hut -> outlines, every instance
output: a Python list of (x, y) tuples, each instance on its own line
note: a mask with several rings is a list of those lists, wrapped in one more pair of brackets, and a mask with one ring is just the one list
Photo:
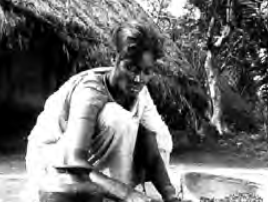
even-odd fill
[[(0, 119), (1, 123), (0, 130), (3, 134), (14, 134), (19, 135), (17, 131), (22, 131), (23, 137), (27, 136), (30, 129), (36, 120), (36, 115), (42, 110), (46, 98), (53, 92), (68, 78), (75, 73), (90, 68), (110, 65), (114, 56), (114, 51), (110, 41), (111, 31), (119, 23), (132, 19), (140, 19), (148, 23), (154, 23), (136, 1), (128, 0), (0, 0)], [(166, 57), (159, 66), (161, 73), (156, 76), (149, 87), (157, 106), (167, 123), (175, 129), (184, 125), (186, 119), (180, 113), (183, 103), (180, 95), (187, 91), (191, 95), (196, 94), (202, 98), (199, 94), (204, 94), (193, 72), (189, 63), (173, 41), (166, 37), (164, 49)], [(195, 80), (194, 89), (198, 88), (201, 93), (195, 93), (196, 91), (190, 91), (184, 81)], [(159, 94), (153, 92), (164, 92)]]
[(113, 56), (113, 50), (109, 40), (112, 28), (117, 24), (125, 20), (141, 18), (148, 21), (147, 16), (135, 1), (125, 0), (105, 0), (100, 1), (94, 0), (1, 0), (0, 3), (0, 97), (0, 103), (11, 102), (17, 105), (38, 107), (42, 106), (45, 99), (48, 95), (72, 74), (85, 68), (90, 68), (105, 65), (109, 65)]
[[(35, 120), (36, 115), (42, 108), (47, 97), (54, 91), (68, 78), (73, 74), (84, 69), (102, 66), (110, 65), (114, 54), (113, 48), (110, 42), (110, 36), (112, 28), (121, 22), (130, 19), (135, 19), (139, 18), (149, 22), (148, 16), (136, 2), (131, 0), (0, 0), (0, 108), (1, 134), (17, 133), (17, 130), (29, 129)], [(26, 127), (29, 120), (31, 120), (26, 129)]]

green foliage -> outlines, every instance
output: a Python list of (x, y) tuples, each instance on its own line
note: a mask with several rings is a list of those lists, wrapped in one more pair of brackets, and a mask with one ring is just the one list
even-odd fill
[(169, 5), (171, 1), (172, 0), (141, 0), (141, 2), (147, 6), (144, 7), (148, 7), (146, 9), (146, 11), (152, 18), (157, 24), (161, 21), (161, 19), (165, 18), (166, 10), (166, 9)]
[[(232, 27), (232, 33), (228, 40), (218, 52), (217, 57), (217, 63), (222, 72), (226, 69), (231, 68), (235, 71), (237, 71), (240, 78), (238, 82), (232, 82), (237, 84), (238, 89), (242, 94), (242, 89), (245, 93), (245, 88), (249, 81), (253, 85), (253, 77), (258, 75), (265, 78), (267, 77), (266, 69), (267, 65), (267, 47), (268, 43), (267, 34), (268, 34), (266, 9), (261, 5), (267, 4), (267, 0), (249, 0), (245, 1), (239, 0), (233, 0), (231, 21), (227, 23), (226, 18), (225, 9), (226, 1), (219, 1), (220, 5), (212, 10), (216, 13), (217, 23), (223, 25), (229, 23)], [(194, 3), (201, 11), (204, 16), (211, 16), (211, 9), (203, 2), (212, 2), (210, 1), (202, 1), (203, 3), (199, 1), (189, 1)], [(208, 24), (208, 18), (201, 19), (206, 22), (201, 24)], [(219, 33), (221, 26), (214, 32)], [(253, 86), (247, 86), (248, 88)]]
[[(258, 87), (267, 81), (267, 64), (268, 60), (267, 41), (267, 18), (268, 12), (267, 5), (267, 1), (261, 1), (249, 0), (245, 1), (239, 0), (232, 0), (230, 16), (226, 14), (227, 0), (216, 1), (212, 0), (190, 0), (186, 7), (189, 11), (188, 14), (175, 19), (171, 14), (165, 13), (164, 9), (160, 16), (165, 16), (171, 24), (168, 29), (159, 22), (159, 26), (166, 36), (171, 39), (174, 46), (168, 45), (172, 48), (171, 58), (166, 59), (173, 62), (180, 68), (168, 70), (173, 72), (175, 82), (167, 82), (162, 78), (158, 79), (158, 84), (154, 84), (165, 91), (161, 98), (157, 95), (155, 100), (161, 100), (159, 105), (164, 115), (168, 113), (168, 119), (172, 126), (176, 128), (174, 123), (182, 119), (184, 124), (196, 129), (196, 120), (205, 119), (209, 118), (210, 108), (209, 102), (210, 98), (207, 92), (207, 79), (203, 68), (207, 43), (207, 33), (211, 17), (215, 16), (215, 26), (212, 40), (216, 41), (219, 36), (223, 26), (227, 24), (231, 26), (231, 33), (227, 40), (216, 52), (215, 64), (220, 70), (221, 77), (224, 83), (228, 83), (227, 89), (222, 87), (224, 102), (224, 118), (229, 125), (235, 126), (236, 130), (249, 130), (255, 127), (261, 119), (257, 112), (252, 113), (250, 112), (256, 105), (262, 105), (255, 94)], [(201, 19), (193, 19), (193, 14), (195, 8), (201, 9)], [(198, 106), (195, 101), (198, 99), (205, 100)], [(256, 76), (260, 79), (256, 83)], [(196, 93), (193, 89), (198, 89)]]
[[(232, 88), (233, 91), (239, 93), (251, 106), (255, 106), (261, 104), (256, 96), (256, 92), (259, 86), (267, 82), (267, 46), (267, 36), (268, 32), (267, 25), (267, 0), (232, 0), (230, 20), (226, 14), (226, 10), (227, 0), (218, 1), (210, 0), (197, 1), (199, 0), (190, 0), (190, 3), (199, 8), (202, 14), (202, 18), (198, 21), (198, 30), (203, 34), (204, 40), (211, 17), (214, 16), (216, 25), (213, 31), (214, 35), (213, 40), (217, 40), (218, 37), (223, 26), (227, 24), (231, 26), (231, 33), (227, 40), (216, 52), (215, 63), (221, 72), (221, 77), (225, 79)], [(239, 118), (235, 115), (233, 110), (227, 110), (226, 113), (231, 112), (228, 117)], [(242, 116), (248, 120), (244, 122), (253, 122), (246, 117), (253, 117), (246, 112), (246, 114)], [(258, 121), (260, 117), (254, 117)], [(237, 122), (234, 119), (233, 122)]]
[[(203, 67), (205, 58), (205, 52), (203, 49), (205, 42), (204, 33), (200, 32), (198, 25), (198, 21), (191, 16), (193, 16), (194, 8), (190, 6), (188, 6), (189, 13), (180, 17), (176, 20), (172, 20), (172, 25), (169, 30), (166, 30), (172, 40), (172, 42), (176, 48), (173, 50), (176, 54), (173, 60), (176, 60), (179, 65), (180, 72), (177, 76), (178, 83), (177, 84), (177, 88), (180, 88), (180, 95), (183, 108), (181, 115), (180, 113), (181, 118), (185, 123), (185, 127), (196, 132), (198, 132), (202, 126), (204, 120), (208, 121), (210, 114), (210, 99), (207, 93), (206, 80), (206, 75)], [(179, 98), (174, 97), (175, 101)]]
[[(210, 104), (209, 97), (206, 93), (205, 80), (206, 80), (204, 72), (202, 67), (204, 62), (205, 54), (202, 48), (203, 42), (202, 35), (198, 30), (197, 21), (191, 18), (191, 13), (178, 19), (173, 16), (160, 6), (161, 1), (151, 1), (157, 4), (150, 14), (158, 24), (159, 27), (165, 37), (165, 56), (158, 67), (159, 72), (158, 73), (150, 84), (149, 89), (160, 112), (167, 123), (172, 130), (182, 130), (193, 131), (195, 134), (200, 128), (200, 126), (204, 119), (208, 119)], [(155, 93), (156, 92), (161, 92), (161, 94)]]

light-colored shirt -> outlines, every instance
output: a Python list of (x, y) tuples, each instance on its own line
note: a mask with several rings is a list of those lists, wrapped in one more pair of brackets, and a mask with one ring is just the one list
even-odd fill
[[(37, 145), (50, 144), (55, 144), (64, 135), (67, 126), (70, 109), (72, 109), (72, 116), (87, 120), (93, 133), (95, 132), (98, 114), (107, 102), (115, 102), (115, 101), (109, 92), (104, 79), (104, 75), (110, 71), (111, 71), (111, 67), (105, 68), (96, 68), (82, 72), (72, 77), (57, 91), (50, 96), (46, 102), (44, 109), (38, 117), (37, 122), (30, 135), (28, 138), (29, 142), (32, 142)], [(159, 148), (170, 153), (172, 149), (172, 141), (170, 133), (166, 125), (159, 114), (147, 88), (148, 87), (144, 87), (139, 94), (136, 102), (130, 111), (140, 122), (143, 125), (149, 130), (155, 132)]]

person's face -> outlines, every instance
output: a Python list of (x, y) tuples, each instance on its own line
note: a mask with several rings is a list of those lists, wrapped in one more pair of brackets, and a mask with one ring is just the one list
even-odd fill
[(143, 53), (138, 61), (132, 61), (128, 59), (123, 59), (118, 62), (118, 66), (116, 68), (116, 77), (117, 86), (119, 89), (124, 95), (134, 97), (138, 95), (138, 94), (141, 90), (149, 81), (151, 79), (154, 66), (154, 58), (152, 53), (148, 51), (147, 51)]

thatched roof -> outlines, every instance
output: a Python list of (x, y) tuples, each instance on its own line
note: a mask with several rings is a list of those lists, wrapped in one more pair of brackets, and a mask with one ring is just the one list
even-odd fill
[[(146, 22), (153, 23), (152, 19), (148, 16), (135, 0), (0, 0), (0, 63), (1, 61), (1, 50), (7, 51), (11, 50), (22, 51), (32, 49), (31, 41), (47, 38), (45, 44), (49, 44), (58, 43), (56, 53), (61, 52), (65, 55), (62, 62), (57, 64), (49, 68), (57, 68), (66, 69), (67, 73), (73, 71), (73, 67), (76, 66), (74, 72), (79, 71), (85, 68), (110, 65), (114, 53), (112, 44), (110, 43), (111, 31), (115, 26), (122, 22), (132, 19), (141, 19)], [(190, 76), (194, 77), (189, 64), (186, 59), (173, 42), (167, 37), (164, 49), (167, 57), (159, 68), (162, 73), (158, 75), (152, 88), (154, 92), (164, 92), (158, 95), (155, 93), (157, 101), (156, 104), (164, 109), (168, 106), (172, 107), (172, 112), (181, 107), (181, 102), (176, 101), (178, 100), (182, 91), (187, 91), (185, 85), (180, 86), (177, 81), (181, 76), (173, 76), (181, 71), (182, 80), (187, 80)], [(47, 53), (52, 49), (49, 46)], [(44, 65), (46, 69), (50, 65)], [(171, 78), (175, 82), (170, 82)], [(60, 71), (58, 75), (63, 74)], [(60, 58), (57, 54), (55, 57)], [(54, 53), (48, 57), (52, 57)], [(175, 104), (171, 106), (171, 102)], [(165, 115), (169, 116), (169, 112)]]
[[(27, 42), (30, 40), (31, 30), (35, 26), (41, 26), (41, 29), (46, 29), (55, 34), (65, 43), (75, 50), (79, 50), (79, 52), (88, 51), (89, 45), (97, 44), (102, 46), (108, 48), (107, 52), (111, 51), (112, 47), (110, 41), (111, 30), (118, 24), (129, 19), (142, 19), (146, 21), (150, 21), (147, 15), (135, 1), (129, 0), (54, 0), (0, 0), (0, 38), (12, 36), (12, 40), (9, 40), (10, 46), (16, 49), (22, 49), (27, 47)], [(93, 52), (98, 48), (90, 47), (94, 49)]]
[(132, 19), (141, 19), (149, 23), (150, 19), (137, 2), (130, 0), (0, 0), (0, 98), (0, 104), (12, 100), (22, 100), (23, 96), (28, 104), (33, 101), (38, 105), (42, 105), (44, 98), (57, 88), (74, 73), (86, 69), (101, 66), (107, 66), (111, 64), (115, 52), (110, 40), (112, 29), (120, 23)]
[(6, 11), (14, 11), (14, 15), (26, 15), (38, 18), (40, 20), (54, 27), (59, 26), (69, 27), (70, 26), (75, 26), (83, 30), (93, 29), (97, 34), (98, 32), (100, 38), (109, 38), (109, 30), (117, 24), (121, 22), (132, 18), (134, 19), (141, 18), (144, 20), (148, 21), (148, 16), (135, 1), (127, 0), (101, 0), (103, 1), (95, 0), (1, 0), (0, 4), (2, 8), (2, 24), (5, 32), (5, 27), (8, 28), (13, 18), (13, 26), (17, 24), (17, 22), (23, 21), (23, 19), (15, 19), (13, 14), (8, 15)]

